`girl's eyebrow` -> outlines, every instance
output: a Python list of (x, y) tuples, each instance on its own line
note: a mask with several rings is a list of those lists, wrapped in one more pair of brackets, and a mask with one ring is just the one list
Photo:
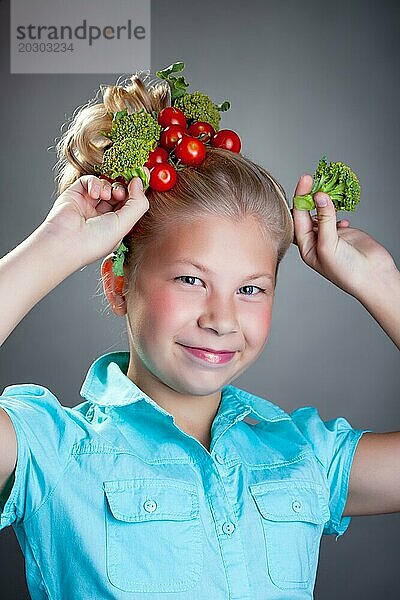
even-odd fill
[[(173, 262), (176, 264), (185, 264), (190, 265), (196, 268), (202, 272), (209, 274), (216, 274), (215, 273), (202, 264), (195, 262), (189, 259), (180, 259)], [(262, 273), (254, 273), (246, 276), (242, 279), (249, 280), (257, 279), (261, 277), (265, 277), (274, 282), (274, 276), (268, 273), (260, 272)]]

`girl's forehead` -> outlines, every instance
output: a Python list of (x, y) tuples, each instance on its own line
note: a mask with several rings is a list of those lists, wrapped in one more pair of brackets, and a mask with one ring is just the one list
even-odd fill
[(151, 260), (155, 267), (154, 260), (159, 264), (180, 261), (203, 263), (204, 266), (235, 264), (246, 269), (249, 263), (273, 264), (276, 257), (276, 250), (273, 243), (267, 243), (266, 238), (258, 222), (249, 217), (240, 221), (213, 216), (198, 218), (189, 223), (187, 222), (178, 223), (158, 239), (150, 250)]
[(253, 245), (259, 243), (263, 243), (265, 239), (260, 223), (250, 216), (245, 217), (240, 220), (228, 219), (230, 218), (211, 215), (207, 215), (195, 219), (189, 222), (184, 221), (175, 223), (173, 228), (170, 228), (163, 237), (164, 244), (175, 248), (186, 245), (194, 247), (205, 243), (218, 245), (227, 244), (234, 240), (236, 246), (240, 243), (242, 246), (246, 244)]

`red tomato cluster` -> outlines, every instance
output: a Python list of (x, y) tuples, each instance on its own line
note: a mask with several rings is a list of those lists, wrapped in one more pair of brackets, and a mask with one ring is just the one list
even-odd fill
[[(215, 147), (223, 148), (240, 153), (241, 143), (240, 137), (232, 130), (221, 130), (216, 133), (211, 124), (200, 121), (193, 122), (188, 128), (185, 115), (182, 111), (174, 107), (165, 107), (158, 115), (158, 123), (163, 127), (160, 138), (160, 145), (156, 147), (154, 151), (150, 152), (148, 160), (145, 165), (150, 171), (150, 187), (157, 191), (166, 191), (174, 187), (177, 179), (177, 170), (181, 164), (187, 166), (196, 166), (201, 164), (206, 156), (206, 144), (210, 144)], [(172, 152), (177, 160), (176, 167), (168, 161)]]
[[(216, 134), (214, 129), (210, 123), (199, 121), (193, 122), (188, 128), (185, 115), (182, 111), (174, 107), (166, 107), (158, 113), (158, 123), (162, 128), (159, 145), (149, 153), (149, 157), (145, 165), (150, 171), (149, 187), (156, 191), (167, 191), (175, 186), (177, 179), (177, 171), (183, 166), (198, 166), (203, 162), (206, 156), (206, 145), (225, 149), (239, 153), (241, 148), (241, 140), (237, 133), (232, 130), (226, 129), (219, 130)], [(104, 175), (99, 176), (111, 183), (118, 181), (127, 187), (128, 183), (122, 176), (112, 179)], [(170, 154), (174, 155), (177, 164), (170, 158)]]

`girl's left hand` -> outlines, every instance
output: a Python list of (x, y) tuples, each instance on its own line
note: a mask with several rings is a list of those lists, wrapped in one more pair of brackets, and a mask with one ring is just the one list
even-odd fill
[[(371, 284), (381, 276), (396, 270), (396, 265), (390, 253), (380, 244), (365, 232), (351, 227), (349, 221), (345, 219), (336, 222), (336, 209), (328, 194), (320, 192), (314, 195), (314, 200), (317, 207), (317, 215), (313, 218), (307, 210), (290, 209), (293, 216), (295, 231), (295, 238), (293, 243), (298, 246), (301, 257), (304, 262), (324, 277), (351, 295), (359, 299), (366, 291)], [(311, 192), (313, 181), (312, 175), (305, 174), (300, 178), (295, 191), (295, 195), (302, 195)], [(326, 205), (318, 207), (317, 199), (326, 199)]]

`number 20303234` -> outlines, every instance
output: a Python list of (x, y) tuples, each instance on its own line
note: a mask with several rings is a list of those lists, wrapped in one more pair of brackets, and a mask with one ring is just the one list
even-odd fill
[(36, 52), (45, 52), (58, 53), (73, 52), (74, 48), (73, 43), (59, 42), (18, 42), (18, 52), (23, 52), (27, 53)]

